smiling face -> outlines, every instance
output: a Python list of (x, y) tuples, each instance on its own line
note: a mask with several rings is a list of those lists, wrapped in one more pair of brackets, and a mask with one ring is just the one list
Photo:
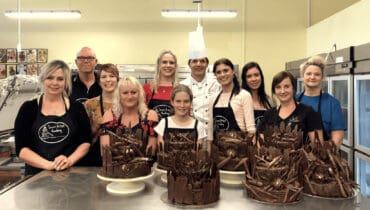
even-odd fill
[(79, 72), (84, 73), (93, 73), (96, 65), (97, 63), (96, 55), (95, 54), (90, 48), (86, 47), (84, 49), (83, 47), (79, 53), (79, 54), (75, 60), (75, 62), (78, 68)]
[(234, 73), (233, 69), (229, 66), (222, 63), (218, 65), (217, 66), (214, 72), (217, 80), (221, 86), (227, 86), (233, 83), (233, 79)]
[(248, 86), (251, 90), (258, 90), (258, 89), (261, 85), (261, 80), (262, 82), (260, 71), (256, 68), (258, 67), (254, 67), (250, 69), (249, 69), (246, 74), (246, 82)]
[(134, 85), (130, 84), (126, 84), (120, 87), (120, 102), (122, 106), (122, 107), (129, 108), (137, 107), (139, 103), (139, 92), (138, 88)]
[(208, 67), (208, 59), (206, 58), (197, 58), (195, 59), (191, 59), (188, 64), (190, 69), (191, 69), (191, 75), (196, 78), (201, 78), (205, 76), (207, 67)]
[(44, 81), (44, 92), (45, 94), (56, 95), (62, 95), (65, 88), (66, 83), (64, 73), (62, 69), (60, 68), (50, 72), (46, 77)]
[(303, 74), (303, 79), (304, 85), (308, 88), (321, 88), (321, 83), (323, 78), (323, 74), (321, 68), (315, 65), (311, 65), (307, 67)]
[(177, 63), (176, 65), (176, 60), (171, 54), (167, 53), (163, 55), (159, 62), (159, 66), (160, 76), (163, 77), (171, 77), (175, 74)]
[(274, 87), (274, 93), (278, 98), (280, 102), (280, 103), (284, 103), (289, 102), (292, 100), (294, 100), (294, 90), (293, 85), (289, 77), (286, 77), (279, 83)]
[(180, 116), (185, 116), (189, 114), (190, 113), (191, 105), (191, 99), (190, 95), (186, 92), (185, 91), (181, 91), (176, 93), (174, 98), (171, 101), (171, 105), (172, 105), (174, 109), (175, 115)]
[(102, 70), (100, 74), (100, 76), (99, 83), (103, 91), (103, 92), (112, 93), (113, 93), (116, 87), (117, 87), (118, 79), (114, 74), (107, 71)]

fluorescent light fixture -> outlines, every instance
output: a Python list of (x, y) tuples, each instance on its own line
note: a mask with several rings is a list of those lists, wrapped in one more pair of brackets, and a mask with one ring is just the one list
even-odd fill
[(18, 15), (18, 10), (6, 10), (4, 13), (5, 17), (17, 19), (20, 14), (20, 19), (77, 19), (81, 17), (81, 12), (78, 10), (21, 10), (19, 14)]
[(237, 16), (237, 14), (236, 10), (199, 10), (201, 11), (195, 10), (176, 10), (165, 9), (161, 11), (161, 15), (164, 17), (173, 18), (199, 18), (197, 17), (204, 18), (233, 18)]

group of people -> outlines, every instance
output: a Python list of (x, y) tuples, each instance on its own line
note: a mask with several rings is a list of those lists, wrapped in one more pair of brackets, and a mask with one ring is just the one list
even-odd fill
[[(101, 148), (109, 143), (109, 132), (116, 132), (119, 127), (120, 132), (141, 132), (147, 143), (146, 152), (148, 156), (155, 156), (156, 151), (165, 144), (170, 132), (193, 133), (195, 148), (205, 147), (209, 150), (218, 131), (240, 131), (263, 138), (263, 130), (266, 126), (284, 123), (293, 127), (297, 125), (304, 133), (304, 144), (318, 137), (321, 141), (332, 139), (339, 148), (346, 128), (339, 101), (327, 93), (322, 92), (321, 83), (324, 78), (324, 59), (314, 56), (302, 65), (301, 72), (305, 88), (304, 92), (298, 94), (295, 79), (289, 72), (281, 71), (272, 78), (272, 97), (265, 93), (263, 69), (255, 62), (247, 63), (242, 69), (240, 85), (233, 63), (227, 58), (218, 59), (213, 65), (214, 77), (206, 75), (209, 63), (207, 56), (192, 57), (187, 61), (192, 74), (182, 82), (177, 80), (177, 58), (172, 51), (164, 51), (158, 56), (154, 80), (142, 86), (136, 78), (119, 74), (118, 70), (114, 64), (102, 64), (95, 73), (97, 61), (95, 52), (90, 47), (84, 47), (77, 53), (75, 61), (79, 71), (72, 76), (70, 69), (63, 61), (55, 60), (43, 66), (39, 78), (42, 87), (42, 94), (22, 105), (15, 120), (15, 133), (16, 153), (26, 164), (26, 174), (34, 174), (42, 170), (64, 170), (74, 165), (83, 166), (101, 166), (102, 162)], [(277, 104), (274, 99), (279, 99)]]

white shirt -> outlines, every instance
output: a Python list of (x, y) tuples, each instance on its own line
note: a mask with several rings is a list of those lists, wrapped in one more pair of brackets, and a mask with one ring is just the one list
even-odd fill
[(210, 99), (212, 95), (217, 94), (221, 91), (221, 87), (215, 78), (211, 76), (207, 75), (206, 75), (204, 79), (200, 82), (197, 81), (190, 76), (190, 77), (181, 81), (180, 83), (185, 85), (189, 87), (191, 90), (193, 94), (192, 111), (192, 116), (193, 116), (201, 122), (207, 125), (209, 120), (209, 105)]
[[(189, 129), (194, 128), (196, 119), (195, 121), (194, 117), (191, 123), (190, 123), (186, 126), (181, 126), (177, 124), (173, 121), (172, 116), (169, 117), (167, 117), (168, 121), (168, 128), (182, 128), (184, 129), (191, 128)], [(206, 127), (202, 122), (198, 121), (197, 128), (198, 135), (198, 139), (202, 139), (206, 137), (207, 133), (206, 132)], [(164, 136), (165, 126), (165, 119), (161, 119), (157, 126), (154, 129), (158, 135), (162, 136), (162, 137)]]
[[(240, 93), (231, 97), (230, 104), (233, 110), (234, 116), (238, 125), (242, 131), (247, 131), (254, 134), (256, 130), (255, 125), (254, 116), (253, 101), (251, 96), (249, 92), (241, 88)], [(216, 103), (215, 107), (227, 107), (229, 102), (230, 94), (221, 94), (217, 104)], [(213, 119), (213, 105), (218, 95), (213, 95), (210, 100), (209, 108), (211, 109), (209, 113), (209, 117)], [(211, 120), (208, 125), (208, 140), (213, 140), (213, 121)]]

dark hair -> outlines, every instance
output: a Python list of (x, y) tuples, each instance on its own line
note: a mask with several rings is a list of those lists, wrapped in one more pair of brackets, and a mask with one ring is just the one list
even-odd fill
[[(207, 63), (208, 64), (209, 64), (209, 60), (208, 57), (204, 57), (202, 58), (197, 58), (200, 59), (205, 59)], [(188, 59), (188, 65), (190, 65), (191, 61), (195, 59)]]
[(259, 87), (258, 86), (257, 95), (258, 93), (260, 103), (267, 109), (271, 108), (272, 107), (268, 99), (267, 95), (265, 91), (264, 78), (260, 65), (256, 62), (253, 62), (253, 61), (244, 65), (244, 66), (242, 69), (242, 73), (241, 77), (242, 81), (242, 88), (246, 90), (252, 95), (252, 92), (246, 81), (248, 69), (249, 70), (253, 68), (256, 68), (259, 72), (261, 79), (261, 83)]
[(98, 78), (100, 79), (101, 73), (103, 71), (113, 74), (117, 79), (118, 82), (119, 80), (119, 72), (117, 68), (114, 64), (108, 63), (106, 64), (101, 64), (99, 67), (99, 69), (97, 73)]
[(294, 96), (296, 95), (297, 87), (296, 79), (294, 77), (290, 72), (284, 71), (282, 71), (278, 73), (273, 77), (271, 89), (272, 93), (274, 93), (275, 87), (280, 83), (286, 78), (289, 78), (292, 84), (293, 90), (293, 97), (295, 101), (295, 97)]
[(213, 73), (215, 73), (217, 66), (223, 64), (230, 67), (233, 71), (234, 72), (233, 77), (233, 82), (234, 86), (232, 92), (235, 95), (239, 94), (241, 87), (240, 89), (240, 85), (236, 75), (235, 72), (233, 63), (228, 59), (226, 58), (223, 58), (216, 60), (213, 66)]

